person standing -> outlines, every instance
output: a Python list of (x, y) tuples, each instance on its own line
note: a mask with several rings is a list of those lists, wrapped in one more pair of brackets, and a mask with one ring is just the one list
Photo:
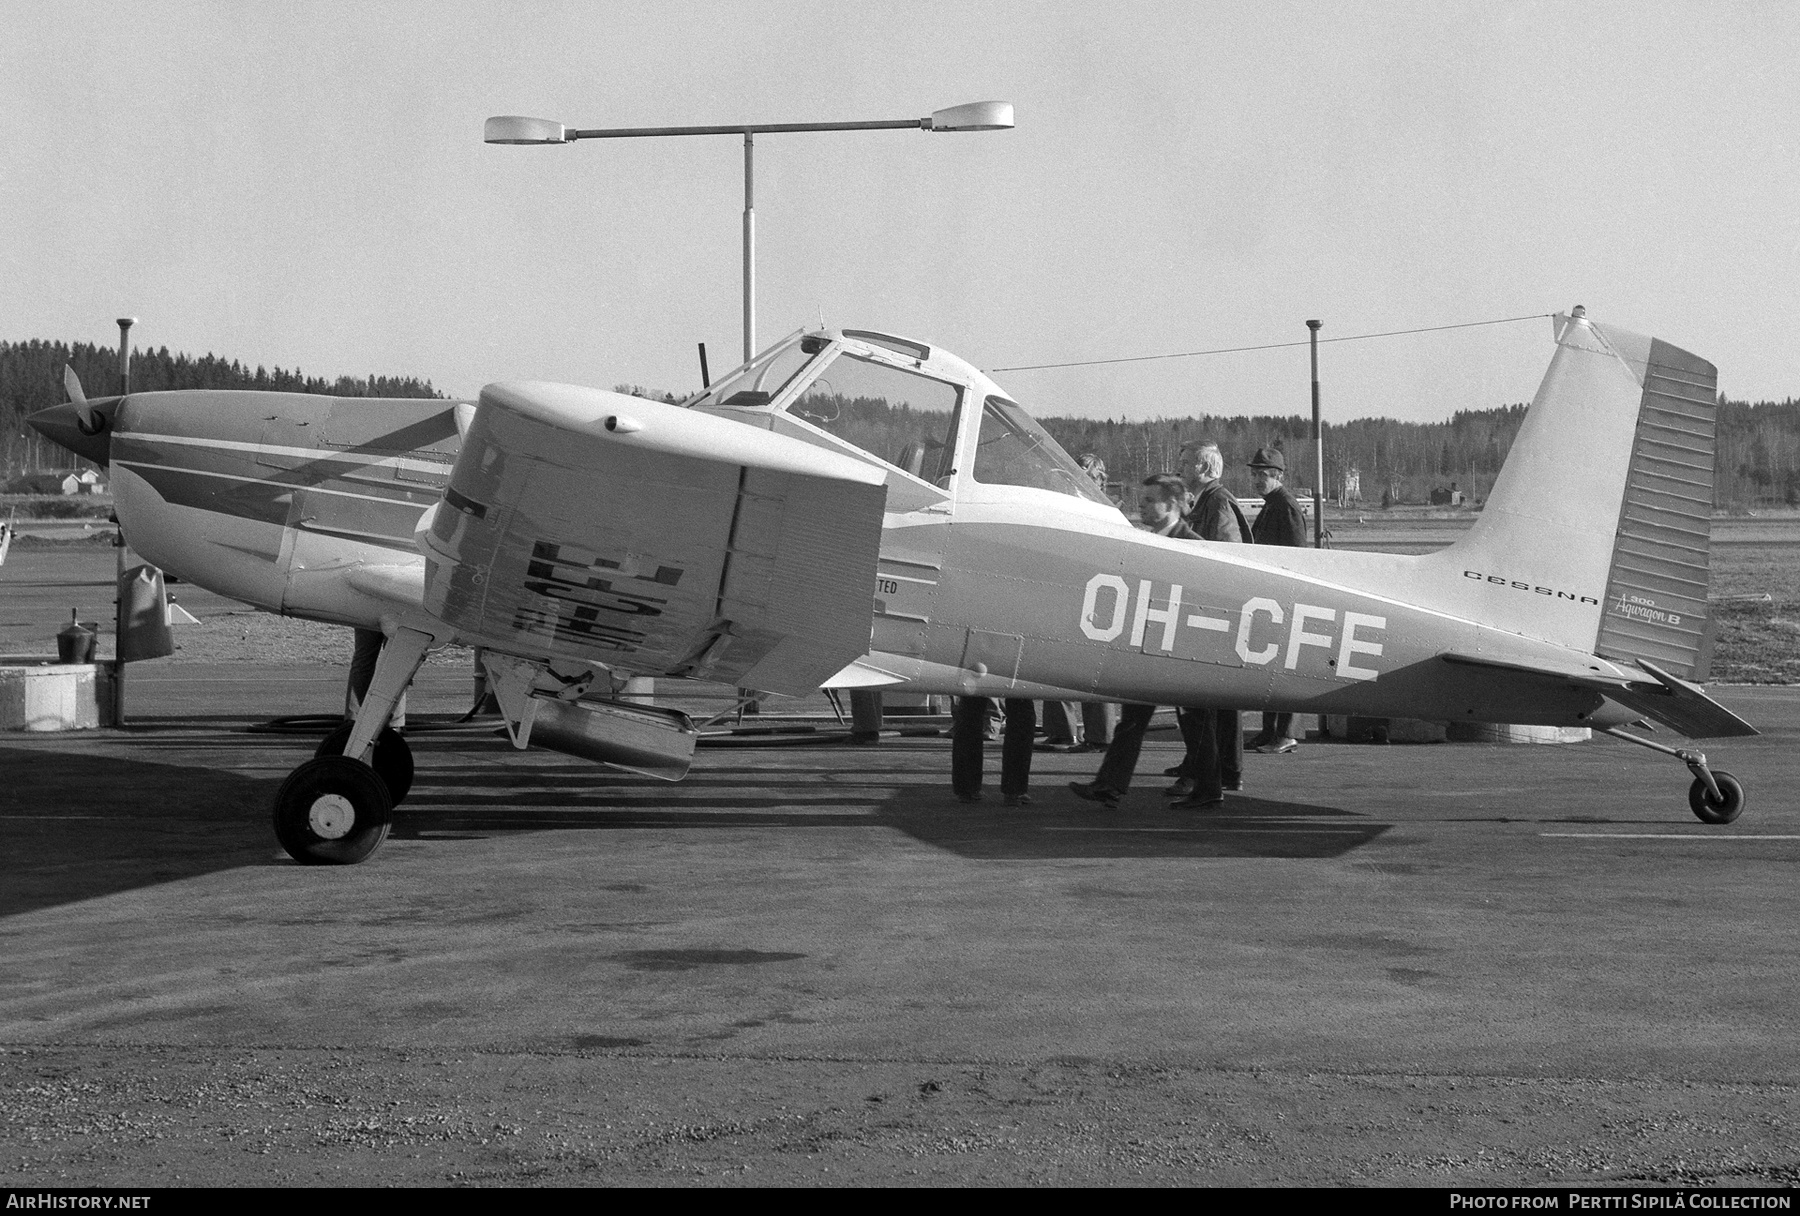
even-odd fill
[[(952, 730), (952, 788), (958, 799), (967, 804), (982, 801), (983, 757), (988, 720), (992, 709), (991, 698), (976, 696), (957, 697), (954, 707)], [(1002, 703), (1005, 724), (1002, 745), (1001, 791), (1006, 807), (1030, 806), (1032, 800), (1028, 792), (1036, 719), (1035, 703), (1027, 698), (1005, 698)]]
[[(1304, 547), (1306, 543), (1306, 522), (1301, 508), (1284, 486), (1285, 458), (1280, 448), (1260, 448), (1249, 463), (1254, 488), (1265, 500), (1252, 529), (1254, 544)], [(1260, 753), (1281, 754), (1295, 750), (1299, 744), (1293, 735), (1293, 713), (1264, 713), (1262, 731), (1248, 744)]]
[[(1222, 805), (1224, 791), (1243, 789), (1243, 743), (1238, 710), (1179, 708), (1176, 715), (1188, 754), (1172, 774), (1178, 779), (1168, 792), (1174, 810), (1200, 810)], [(1232, 543), (1249, 542), (1251, 529), (1222, 478), (1224, 462), (1217, 443), (1207, 440), (1183, 445), (1181, 473), (1193, 492), (1193, 504), (1185, 521), (1203, 540)]]
[[(1069, 790), (1083, 800), (1097, 803), (1109, 809), (1114, 808), (1128, 790), (1141, 751), (1142, 741), (1155, 711), (1155, 705), (1131, 703), (1124, 705), (1098, 772), (1092, 782), (1070, 782)], [(1141, 520), (1148, 530), (1158, 535), (1196, 541), (1202, 538), (1184, 521), (1182, 513), (1186, 504), (1187, 486), (1180, 477), (1172, 474), (1158, 474), (1144, 479), (1140, 502)]]

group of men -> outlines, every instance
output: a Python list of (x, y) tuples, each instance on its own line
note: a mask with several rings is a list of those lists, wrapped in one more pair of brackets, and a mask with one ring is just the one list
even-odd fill
[[(1300, 507), (1283, 485), (1285, 462), (1280, 448), (1260, 448), (1249, 463), (1253, 483), (1264, 504), (1254, 524), (1248, 522), (1222, 480), (1223, 456), (1216, 442), (1198, 440), (1182, 446), (1179, 474), (1163, 473), (1144, 478), (1140, 499), (1140, 524), (1153, 533), (1179, 540), (1304, 546), (1307, 525)], [(1167, 773), (1177, 779), (1167, 792), (1174, 810), (1203, 810), (1223, 805), (1225, 791), (1243, 789), (1243, 752), (1246, 746), (1265, 753), (1284, 754), (1297, 748), (1290, 714), (1264, 714), (1262, 731), (1246, 745), (1241, 734), (1238, 711), (1177, 707), (1177, 720), (1187, 754)], [(1126, 704), (1113, 731), (1099, 770), (1092, 782), (1070, 782), (1070, 790), (1080, 798), (1111, 809), (1128, 791), (1155, 705)], [(986, 697), (959, 698), (953, 723), (952, 786), (965, 803), (980, 800), (983, 742), (992, 705)], [(1029, 771), (1036, 724), (1035, 706), (1029, 699), (1004, 700), (1001, 793), (1007, 806), (1029, 805)]]

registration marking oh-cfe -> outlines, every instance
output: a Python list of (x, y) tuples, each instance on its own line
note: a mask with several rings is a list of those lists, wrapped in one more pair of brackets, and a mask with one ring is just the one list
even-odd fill
[[(1333, 656), (1325, 661), (1339, 679), (1372, 680), (1380, 674), (1375, 668), (1357, 665), (1357, 658), (1380, 658), (1384, 644), (1370, 635), (1386, 629), (1387, 617), (1344, 610), (1340, 622), (1338, 609), (1297, 602), (1287, 606), (1269, 597), (1251, 597), (1235, 611), (1212, 609), (1183, 613), (1184, 587), (1173, 583), (1159, 596), (1153, 580), (1139, 579), (1135, 591), (1122, 576), (1098, 572), (1087, 582), (1079, 622), (1085, 637), (1098, 642), (1114, 642), (1129, 633), (1129, 645), (1146, 653), (1227, 663), (1233, 653), (1242, 664), (1266, 665), (1279, 661), (1286, 670), (1297, 670), (1305, 649), (1314, 648)], [(1202, 639), (1207, 634), (1226, 635), (1217, 639)]]

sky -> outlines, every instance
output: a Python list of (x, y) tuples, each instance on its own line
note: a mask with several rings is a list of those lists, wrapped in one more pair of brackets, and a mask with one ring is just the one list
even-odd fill
[[(456, 397), (516, 378), (697, 389), (699, 341), (716, 377), (741, 358), (742, 141), (737, 136), (591, 141), (542, 148), (483, 145), (484, 117), (526, 113), (584, 128), (914, 118), (969, 100), (1013, 102), (1016, 129), (975, 135), (892, 131), (760, 135), (756, 149), (758, 345), (815, 324), (886, 330), (944, 347), (986, 370), (1304, 341), (1309, 317), (1327, 338), (1523, 317), (1535, 320), (1320, 346), (1326, 421), (1381, 415), (1423, 421), (1530, 398), (1552, 352), (1549, 314), (1582, 303), (1594, 318), (1662, 338), (1717, 363), (1723, 392), (1750, 400), (1800, 397), (1800, 5), (1783, 2), (1440, 0), (1434, 2), (916, 3), (239, 2), (0, 0), (0, 339), (118, 340), (113, 317), (135, 314), (139, 343), (323, 375), (419, 375)], [(1033, 413), (1130, 418), (1307, 412), (1308, 352), (1297, 348), (995, 374)]]

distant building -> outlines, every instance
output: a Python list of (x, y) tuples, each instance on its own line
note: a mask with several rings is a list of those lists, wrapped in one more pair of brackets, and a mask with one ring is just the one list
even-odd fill
[(60, 482), (61, 493), (66, 496), (81, 494), (95, 494), (101, 492), (102, 488), (98, 474), (92, 470), (68, 473)]

